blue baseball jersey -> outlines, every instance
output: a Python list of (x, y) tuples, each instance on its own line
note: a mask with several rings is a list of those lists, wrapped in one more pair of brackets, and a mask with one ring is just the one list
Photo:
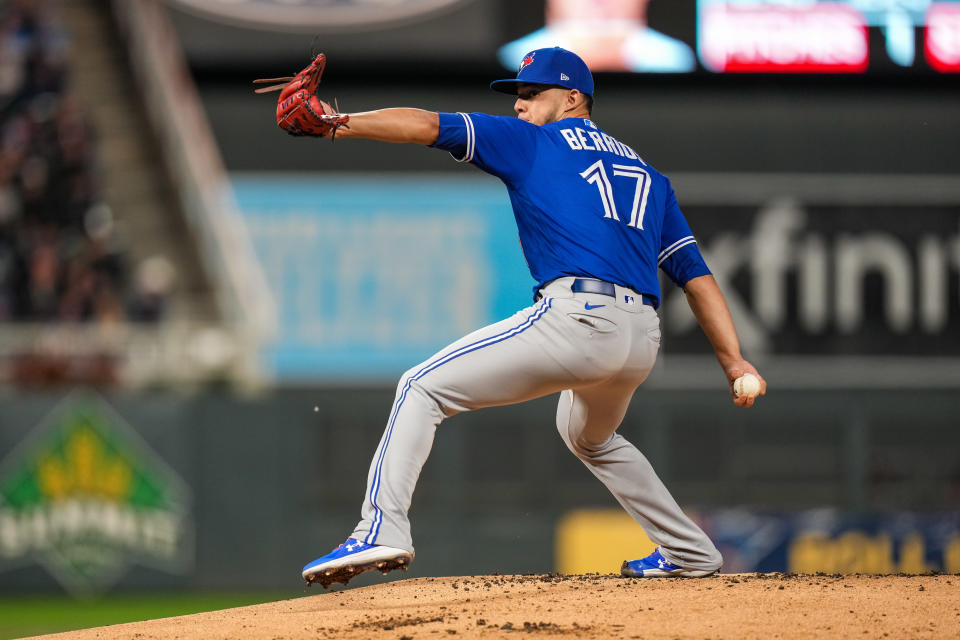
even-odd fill
[(502, 180), (508, 189), (519, 232), (522, 249), (532, 276), (537, 282), (534, 292), (553, 279), (570, 276), (594, 278), (625, 286), (660, 301), (658, 266), (681, 288), (693, 277), (710, 274), (680, 208), (669, 180), (639, 157), (631, 148), (602, 131), (590, 119), (570, 118), (540, 126), (515, 118), (476, 113), (440, 113), (438, 139), (432, 146), (449, 151), (456, 160), (471, 163)]

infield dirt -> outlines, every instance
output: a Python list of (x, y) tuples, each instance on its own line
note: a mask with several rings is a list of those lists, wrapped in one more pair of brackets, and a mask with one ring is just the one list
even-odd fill
[(41, 637), (86, 640), (110, 638), (199, 640), (229, 638), (258, 639), (344, 638), (359, 639), (426, 639), (452, 636), (492, 638), (534, 637), (680, 639), (801, 638), (960, 638), (960, 576), (846, 576), (762, 574), (726, 574), (702, 579), (627, 579), (612, 575), (545, 575), (418, 578), (353, 589), (338, 590), (290, 600), (186, 616), (97, 628)]

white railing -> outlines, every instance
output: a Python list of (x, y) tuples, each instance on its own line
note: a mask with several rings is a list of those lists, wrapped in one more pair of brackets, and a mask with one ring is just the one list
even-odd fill
[(241, 347), (230, 333), (221, 327), (180, 322), (168, 322), (157, 325), (129, 323), (106, 324), (88, 323), (77, 324), (59, 323), (5, 323), (0, 331), (0, 384), (24, 387), (59, 385), (121, 386), (125, 388), (168, 387), (183, 390), (216, 382), (237, 384), (236, 362)]
[(235, 376), (240, 381), (256, 385), (263, 377), (259, 359), (262, 345), (275, 331), (277, 321), (275, 303), (244, 224), (236, 207), (226, 172), (208, 121), (165, 6), (157, 0), (114, 0), (113, 8), (126, 43), (133, 72), (143, 98), (149, 118), (161, 145), (164, 163), (170, 173), (194, 241), (198, 243), (203, 265), (216, 291), (216, 301), (228, 331), (238, 347)]

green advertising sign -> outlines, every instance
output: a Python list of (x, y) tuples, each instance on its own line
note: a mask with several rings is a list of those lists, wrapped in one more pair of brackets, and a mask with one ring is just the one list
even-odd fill
[(0, 465), (0, 570), (37, 562), (45, 566), (65, 588), (79, 595), (98, 593), (115, 583), (133, 563), (171, 573), (182, 573), (190, 567), (193, 557), (193, 524), (190, 512), (190, 490), (181, 479), (101, 397), (87, 393), (72, 394), (53, 410)]

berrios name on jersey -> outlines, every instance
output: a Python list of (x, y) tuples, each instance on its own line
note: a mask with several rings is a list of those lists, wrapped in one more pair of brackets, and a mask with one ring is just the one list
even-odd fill
[(604, 132), (596, 130), (596, 126), (591, 120), (584, 120), (585, 124), (592, 128), (588, 130), (579, 127), (567, 128), (560, 128), (560, 132), (572, 150), (579, 151), (607, 151), (628, 159), (644, 161), (639, 158), (638, 154), (629, 147)]

